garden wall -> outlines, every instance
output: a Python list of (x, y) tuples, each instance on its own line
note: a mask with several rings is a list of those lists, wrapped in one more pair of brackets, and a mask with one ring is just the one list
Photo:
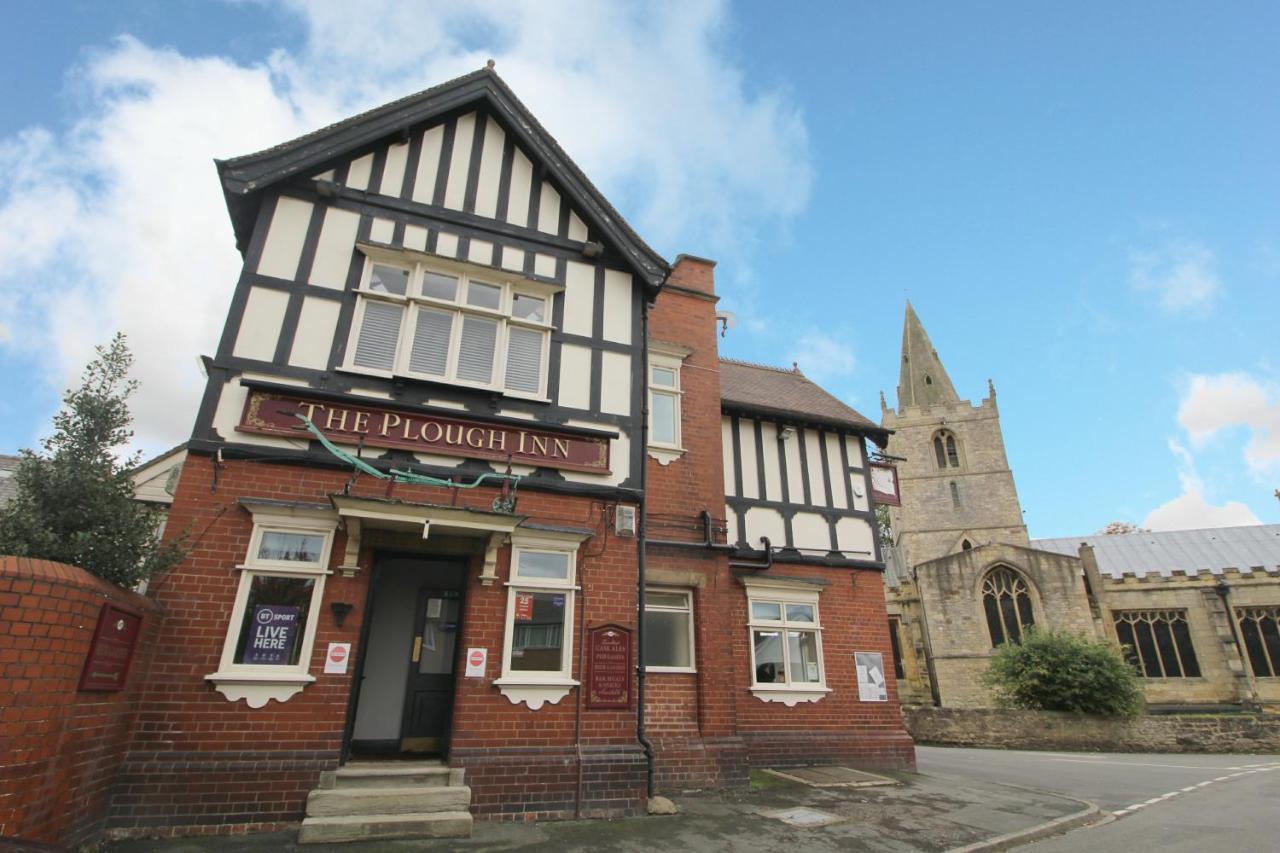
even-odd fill
[(904, 720), (911, 735), (920, 744), (992, 748), (1124, 752), (1280, 753), (1280, 714), (1190, 714), (1109, 718), (1060, 712), (919, 707), (904, 707)]
[[(137, 713), (146, 659), (160, 621), (160, 609), (145, 597), (120, 589), (74, 566), (0, 555), (0, 836), (74, 847), (95, 837), (103, 825), (116, 775), (125, 755)], [(111, 625), (142, 618), (131, 663), (119, 690), (80, 690), (81, 680), (104, 603), (119, 609)], [(108, 662), (94, 670), (101, 681), (119, 671)]]

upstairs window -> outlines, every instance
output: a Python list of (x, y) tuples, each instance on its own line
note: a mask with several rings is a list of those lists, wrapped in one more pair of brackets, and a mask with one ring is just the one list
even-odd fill
[(1006, 567), (996, 567), (985, 577), (982, 588), (982, 598), (992, 646), (997, 647), (1005, 643), (1020, 643), (1023, 636), (1035, 624), (1029, 591), (1026, 581), (1016, 572)]
[(464, 267), (417, 263), (392, 263), (370, 257), (361, 280), (345, 369), (385, 376), (399, 375), (501, 391), (509, 395), (544, 398), (549, 353), (551, 289), (529, 282), (514, 282), (497, 271), (472, 272)]
[(683, 393), (681, 372), (684, 360), (692, 351), (676, 344), (649, 341), (648, 384), (648, 438), (647, 443), (649, 455), (665, 465), (678, 458), (683, 453), (682, 438), (682, 403)]

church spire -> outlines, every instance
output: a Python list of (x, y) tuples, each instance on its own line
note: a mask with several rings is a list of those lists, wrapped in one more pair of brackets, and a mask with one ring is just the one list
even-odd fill
[(898, 394), (899, 411), (908, 406), (927, 407), (933, 404), (959, 401), (958, 395), (912, 305), (908, 299), (905, 314)]

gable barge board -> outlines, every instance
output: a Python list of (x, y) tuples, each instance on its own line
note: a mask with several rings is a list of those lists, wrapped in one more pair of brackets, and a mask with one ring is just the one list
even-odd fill
[(562, 198), (568, 198), (619, 250), (652, 295), (660, 289), (670, 271), (670, 265), (640, 238), (493, 71), (484, 68), (455, 80), (396, 101), (264, 151), (216, 162), (239, 246), (245, 245), (254, 195), (269, 186), (316, 169), (361, 148), (375, 145), (402, 134), (405, 129), (472, 105), (499, 117), (507, 133), (516, 137), (532, 162), (551, 166), (551, 178)]

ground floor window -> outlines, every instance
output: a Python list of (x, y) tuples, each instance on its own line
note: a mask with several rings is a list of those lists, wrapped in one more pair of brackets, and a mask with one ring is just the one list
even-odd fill
[(792, 694), (791, 701), (814, 701), (827, 692), (822, 651), (822, 630), (819, 615), (818, 590), (804, 585), (762, 585), (757, 580), (747, 586), (752, 676), (752, 692), (766, 701), (787, 701), (787, 694)]
[(512, 547), (502, 658), (502, 676), (496, 683), (512, 703), (524, 703), (535, 711), (546, 702), (558, 702), (577, 682), (572, 679), (574, 636), (573, 625), (576, 587), (576, 557), (578, 541), (543, 540), (521, 537)]
[(1237, 609), (1237, 615), (1245, 648), (1255, 677), (1280, 677), (1280, 606), (1248, 607)]
[(236, 596), (227, 627), (218, 671), (205, 677), (231, 700), (245, 698), (253, 708), (273, 699), (283, 702), (315, 678), (308, 672), (337, 517), (312, 511), (292, 513), (273, 506), (274, 513), (254, 512), (254, 527), (244, 562), (232, 570), (239, 572)]
[(1117, 634), (1128, 658), (1142, 676), (1150, 678), (1200, 677), (1200, 671), (1191, 638), (1185, 610), (1134, 610), (1113, 612)]
[(694, 672), (692, 592), (685, 590), (648, 588), (645, 595), (644, 652), (646, 670), (662, 672)]

